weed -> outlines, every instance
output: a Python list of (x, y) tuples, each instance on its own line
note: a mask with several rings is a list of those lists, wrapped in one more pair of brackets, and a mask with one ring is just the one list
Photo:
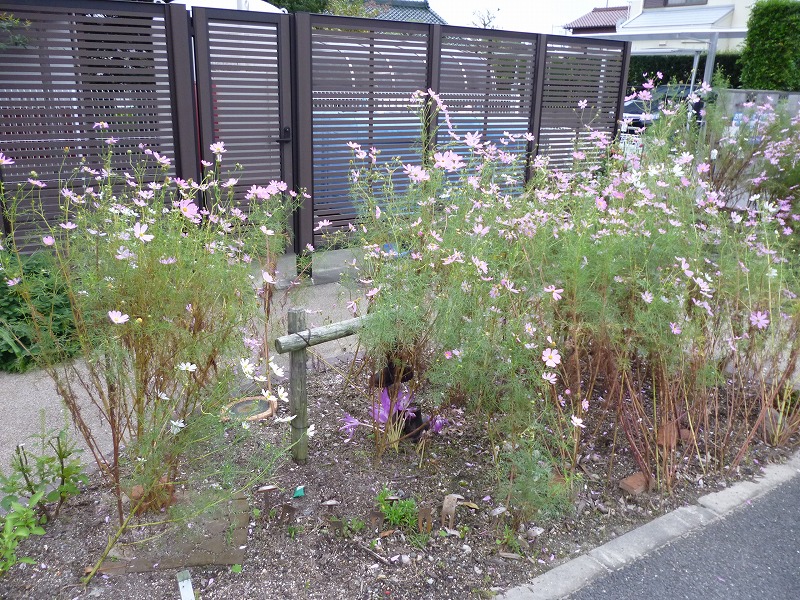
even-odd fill
[(44, 535), (45, 531), (41, 526), (41, 517), (37, 516), (32, 506), (36, 506), (42, 499), (44, 492), (38, 492), (29, 497), (29, 506), (16, 501), (9, 503), (8, 512), (0, 520), (2, 527), (0, 534), (0, 575), (5, 574), (15, 563), (20, 562), (34, 564), (35, 560), (25, 557), (20, 558), (16, 554), (17, 545), (32, 534), (39, 535)]
[(513, 528), (507, 524), (503, 528), (501, 536), (495, 541), (498, 546), (504, 547), (510, 551), (519, 554), (523, 554), (521, 546), (516, 534)]
[(411, 546), (420, 549), (425, 549), (427, 545), (431, 538), (431, 534), (420, 532), (411, 532), (406, 534), (408, 540)]
[(416, 501), (412, 498), (402, 499), (393, 499), (393, 494), (385, 486), (377, 496), (377, 503), (380, 510), (383, 514), (385, 521), (390, 525), (394, 527), (403, 528), (411, 530), (416, 528), (418, 523), (418, 509)]
[(287, 533), (291, 540), (295, 540), (297, 536), (303, 532), (304, 528), (299, 525), (287, 525)]
[(359, 518), (353, 518), (347, 521), (347, 528), (354, 533), (357, 534), (364, 530), (366, 526), (366, 522)]

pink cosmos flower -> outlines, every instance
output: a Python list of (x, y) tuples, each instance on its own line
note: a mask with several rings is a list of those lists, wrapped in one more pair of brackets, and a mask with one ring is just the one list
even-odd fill
[(588, 100), (586, 99), (584, 99), (578, 102), (578, 107), (582, 110), (586, 109), (588, 105)]
[(549, 372), (544, 372), (542, 375), (543, 379), (548, 383), (552, 385), (555, 385), (557, 381), (557, 376), (555, 373)]
[(653, 299), (654, 298), (652, 293), (648, 291), (646, 291), (640, 294), (643, 300), (646, 304), (648, 304), (652, 303)]
[(117, 324), (123, 324), (129, 321), (129, 315), (124, 314), (120, 311), (115, 311), (111, 310), (113, 311), (108, 311), (108, 316), (112, 323)]
[(7, 285), (7, 286), (12, 287), (16, 285), (21, 281), (21, 280), (20, 276), (16, 278), (10, 279), (6, 281)]
[(585, 428), (585, 424), (583, 423), (583, 419), (576, 417), (578, 416), (572, 415), (571, 418), (571, 422), (574, 427), (579, 428)]
[(42, 239), (43, 244), (46, 246), (52, 246), (56, 243), (54, 237), (50, 236), (44, 236)]
[(438, 152), (434, 154), (434, 161), (435, 159), (434, 167), (443, 169), (448, 172), (454, 172), (466, 166), (459, 155), (452, 151), (449, 150), (443, 153)]
[(135, 254), (125, 247), (124, 246), (120, 246), (116, 255), (114, 256), (119, 260), (126, 260), (130, 258), (134, 258)]
[(561, 363), (561, 357), (557, 349), (548, 348), (543, 351), (542, 355), (542, 359), (548, 367), (554, 368)]
[(200, 219), (198, 206), (191, 200), (186, 199), (178, 202), (178, 209), (181, 214), (188, 219), (194, 223), (199, 223)]
[(545, 293), (552, 293), (553, 298), (556, 302), (562, 298), (561, 294), (562, 294), (564, 290), (560, 288), (557, 289), (555, 285), (551, 285), (544, 288)]
[(161, 258), (159, 262), (162, 264), (166, 265), (173, 264), (177, 262), (177, 259), (174, 257), (164, 257), (166, 258)]
[(0, 153), (0, 165), (11, 165), (15, 163), (15, 161), (9, 157), (6, 157), (1, 151)]
[(224, 146), (224, 142), (220, 142), (214, 143), (209, 146), (210, 151), (220, 159), (220, 155), (227, 151)]
[(766, 329), (768, 326), (770, 321), (769, 320), (768, 312), (757, 311), (750, 314), (750, 321), (753, 326), (760, 330)]
[(671, 332), (675, 335), (680, 335), (682, 331), (681, 327), (676, 323), (670, 322), (670, 326)]
[(473, 133), (467, 132), (464, 137), (464, 142), (468, 147), (478, 149), (482, 146), (482, 143), (480, 142), (481, 134), (477, 132)]
[(483, 224), (479, 222), (474, 225), (473, 229), (473, 233), (478, 236), (483, 237), (489, 232), (490, 228), (489, 226), (483, 226)]
[(144, 233), (148, 230), (148, 225), (137, 222), (134, 226), (134, 237), (138, 239), (144, 243), (148, 242), (154, 239), (154, 235)]
[(312, 230), (316, 232), (333, 224), (329, 219), (325, 219), (318, 222), (317, 227)]
[(77, 225), (73, 223), (68, 221), (67, 223), (60, 223), (59, 226), (64, 229), (68, 230), (72, 230), (77, 228)]
[(410, 165), (404, 165), (404, 172), (409, 178), (413, 183), (418, 183), (429, 180), (430, 176), (428, 172), (424, 170), (421, 166), (408, 164)]

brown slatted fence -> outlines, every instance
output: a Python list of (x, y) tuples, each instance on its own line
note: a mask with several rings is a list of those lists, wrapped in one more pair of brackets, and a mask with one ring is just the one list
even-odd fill
[[(16, 161), (2, 168), (2, 177), (7, 190), (27, 180), (32, 172), (48, 186), (40, 191), (44, 215), (49, 220), (60, 220), (58, 179), (68, 177), (83, 164), (99, 169), (107, 136), (117, 138), (115, 168), (124, 169), (128, 166), (127, 150), (139, 153), (139, 143), (173, 159), (172, 174), (186, 166), (178, 161), (179, 150), (176, 141), (180, 125), (176, 119), (176, 87), (188, 80), (175, 75), (176, 57), (168, 39), (169, 29), (188, 32), (186, 15), (162, 5), (145, 5), (110, 2), (60, 2), (56, 0), (42, 6), (0, 3), (0, 12), (7, 12), (31, 24), (20, 32), (24, 37), (24, 45), (0, 50), (0, 151)], [(34, 235), (37, 219), (32, 217), (20, 222), (18, 234), (24, 238)], [(195, 163), (189, 142), (189, 150), (182, 150), (187, 165)], [(91, 186), (92, 173), (84, 172), (77, 176)], [(109, 124), (109, 130), (94, 129), (94, 124), (102, 121)], [(193, 130), (184, 132), (189, 140), (193, 139)]]
[[(427, 88), (428, 25), (347, 19), (313, 15), (311, 21), (311, 60), (313, 161), (313, 218), (315, 223), (324, 219), (333, 222), (328, 231), (339, 229), (356, 220), (358, 211), (350, 195), (350, 177), (352, 152), (346, 142), (358, 142), (365, 150), (374, 147), (381, 151), (379, 167), (394, 159), (407, 163), (414, 159), (420, 140), (420, 124), (418, 118), (408, 109), (413, 91)], [(409, 180), (400, 175), (395, 178), (396, 190), (401, 193)], [(324, 232), (318, 231), (315, 241)]]
[(193, 12), (194, 21), (200, 133), (202, 155), (208, 163), (214, 160), (209, 148), (210, 144), (223, 140), (227, 150), (224, 156), (225, 173), (238, 163), (243, 168), (238, 172), (230, 174), (239, 180), (235, 187), (237, 196), (241, 197), (253, 185), (264, 185), (273, 180), (282, 180), (292, 186), (290, 152), (284, 152), (291, 136), (290, 100), (291, 96), (288, 15), (205, 9), (197, 8)]
[[(602, 40), (594, 40), (557, 36), (547, 36), (538, 140), (538, 154), (549, 157), (551, 165), (565, 170), (573, 165), (572, 151), (577, 150), (591, 150), (590, 130), (606, 132), (612, 138), (616, 132), (617, 115), (627, 67), (625, 61), (627, 53), (625, 43)], [(585, 99), (588, 103), (587, 109), (581, 110), (577, 104)]]
[[(185, 178), (198, 178), (200, 157), (210, 161), (209, 143), (226, 142), (225, 166), (243, 165), (236, 192), (280, 178), (311, 193), (295, 217), (296, 249), (320, 239), (312, 232), (316, 222), (327, 218), (337, 230), (357, 218), (358, 208), (350, 192), (351, 141), (381, 150), (379, 165), (416, 161), (422, 144), (432, 144), (409, 106), (413, 91), (433, 88), (448, 107), (457, 135), (478, 132), (495, 143), (507, 132), (519, 135), (531, 131), (536, 139), (526, 147), (529, 157), (539, 152), (560, 168), (570, 168), (573, 150), (590, 145), (588, 126), (613, 135), (621, 110), (630, 45), (620, 42), (306, 14), (282, 15), (195, 8), (192, 31), (185, 6), (87, 0), (14, 3), (0, 1), (0, 10), (32, 23), (24, 32), (25, 46), (0, 49), (0, 152), (14, 159), (16, 164), (0, 166), (0, 176), (7, 188), (26, 181), (32, 171), (49, 186), (42, 191), (45, 214), (49, 220), (59, 219), (58, 179), (86, 161), (95, 166), (104, 148), (102, 137), (117, 136), (119, 149), (137, 151), (140, 142), (173, 159), (170, 173)], [(98, 120), (110, 123), (110, 131), (102, 133), (92, 127)], [(408, 179), (398, 174), (395, 191), (402, 192)], [(440, 127), (436, 143), (449, 142), (447, 131)], [(520, 182), (525, 174), (521, 164), (510, 173)], [(33, 222), (22, 224), (23, 233), (33, 234)], [(589, 107), (581, 113), (577, 102), (586, 99)]]
[[(450, 120), (457, 134), (461, 137), (466, 133), (480, 133), (483, 141), (492, 141), (505, 151), (526, 152), (526, 143), (517, 143), (508, 148), (497, 142), (509, 133), (521, 136), (531, 130), (531, 121), (537, 39), (535, 35), (450, 27), (443, 27), (442, 32), (438, 91), (450, 114)], [(439, 144), (447, 143), (451, 137), (441, 117), (438, 139)], [(524, 164), (520, 164), (511, 172), (520, 182), (524, 175)]]

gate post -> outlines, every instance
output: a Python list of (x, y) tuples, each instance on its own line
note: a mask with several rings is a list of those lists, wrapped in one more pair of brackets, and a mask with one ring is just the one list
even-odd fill
[(542, 106), (547, 53), (547, 34), (537, 34), (536, 39), (534, 62), (534, 79), (531, 102), (531, 113), (529, 123), (529, 131), (535, 138), (527, 143), (527, 163), (525, 173), (525, 182), (529, 181), (532, 175), (532, 167), (535, 157), (539, 154)]
[(305, 248), (307, 244), (313, 244), (313, 222), (314, 216), (313, 197), (314, 193), (313, 182), (314, 174), (313, 170), (312, 71), (312, 37), (311, 16), (307, 13), (295, 13), (294, 18), (293, 68), (295, 97), (294, 106), (294, 161), (295, 185), (305, 190), (311, 197), (304, 197), (295, 215), (295, 253), (299, 255)]
[(170, 4), (165, 6), (165, 26), (167, 34), (167, 42), (173, 123), (173, 135), (175, 151), (175, 166), (178, 177), (199, 181), (199, 172), (198, 139), (196, 125), (196, 110), (193, 68), (192, 46), (188, 11), (183, 5)]

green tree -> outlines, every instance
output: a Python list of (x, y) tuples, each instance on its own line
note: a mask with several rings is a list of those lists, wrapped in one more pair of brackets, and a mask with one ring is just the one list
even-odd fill
[(748, 31), (740, 61), (742, 68), (741, 81), (745, 88), (787, 91), (800, 91), (800, 3), (795, 0), (760, 0), (753, 6), (748, 25)]
[(0, 13), (0, 50), (15, 46), (26, 46), (26, 37), (18, 32), (19, 29), (25, 29), (30, 26), (30, 22), (23, 22), (16, 18), (12, 14), (6, 13)]
[(377, 5), (373, 1), (353, 0), (327, 0), (327, 6), (325, 12), (329, 14), (341, 16), (367, 18), (376, 18), (380, 11)]
[(302, 12), (321, 13), (325, 11), (328, 3), (327, 0), (271, 0), (270, 3), (278, 7), (287, 9), (290, 12)]

